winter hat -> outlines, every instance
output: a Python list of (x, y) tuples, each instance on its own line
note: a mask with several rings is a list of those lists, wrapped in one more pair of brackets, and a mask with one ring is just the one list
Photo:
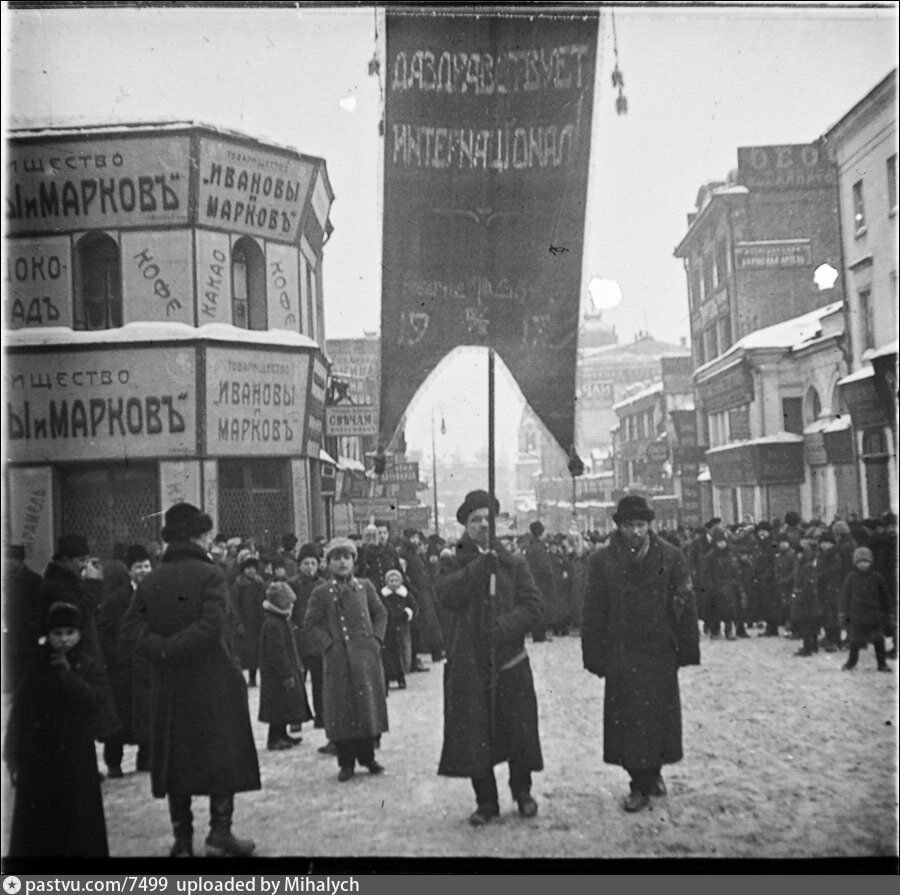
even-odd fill
[(719, 526), (714, 526), (710, 531), (710, 536), (713, 543), (724, 542), (729, 542), (729, 536), (725, 529)]
[(794, 527), (799, 525), (801, 521), (801, 517), (797, 512), (793, 511), (788, 511), (784, 517), (784, 521), (786, 525), (790, 527)]
[(866, 547), (857, 547), (853, 553), (853, 561), (854, 565), (863, 561), (873, 562), (873, 555), (871, 550)]
[(319, 557), (319, 552), (315, 545), (311, 543), (307, 543), (301, 546), (297, 554), (297, 562), (299, 563), (306, 559), (312, 558), (318, 561)]
[(756, 530), (758, 531), (763, 530), (767, 531), (771, 533), (772, 529), (772, 525), (767, 521), (763, 520), (756, 525)]
[(242, 550), (237, 559), (239, 570), (242, 572), (251, 567), (259, 569), (259, 558), (251, 553), (249, 550)]
[(150, 561), (150, 556), (147, 550), (141, 544), (136, 544), (129, 546), (126, 550), (124, 560), (125, 565), (129, 568), (136, 563)]
[(832, 533), (828, 531), (824, 531), (818, 538), (819, 543), (827, 543), (836, 544), (836, 539)]
[(613, 517), (613, 521), (618, 525), (630, 521), (645, 521), (650, 522), (655, 518), (655, 514), (649, 507), (646, 500), (642, 497), (634, 495), (630, 495), (621, 499), (618, 504), (616, 512)]
[(281, 540), (281, 545), (284, 550), (292, 550), (298, 542), (298, 538), (293, 533), (286, 533)]
[(385, 572), (384, 577), (384, 581), (385, 585), (388, 585), (388, 578), (399, 578), (399, 586), (403, 584), (403, 575), (401, 571), (396, 569), (390, 569)]
[(69, 627), (82, 629), (82, 614), (78, 607), (73, 604), (65, 602), (58, 601), (51, 604), (47, 613), (44, 627), (45, 633), (57, 628), (64, 628)]
[(209, 531), (214, 527), (211, 518), (194, 505), (184, 502), (178, 502), (166, 511), (164, 518), (164, 526), (161, 532), (162, 539), (168, 543), (187, 541)]
[(276, 607), (283, 610), (289, 609), (296, 599), (296, 594), (287, 582), (281, 581), (273, 581), (267, 587), (265, 593), (266, 599)]
[(536, 537), (540, 537), (544, 534), (545, 529), (544, 525), (539, 521), (535, 521), (530, 524), (529, 529), (532, 535)]
[(837, 519), (832, 524), (832, 532), (837, 537), (844, 537), (850, 534), (850, 526), (845, 520)]
[(499, 501), (494, 497), (492, 502), (491, 496), (488, 492), (480, 489), (469, 492), (465, 497), (464, 501), (457, 510), (456, 518), (460, 524), (466, 525), (469, 515), (477, 510), (486, 508), (491, 509), (494, 515), (498, 514), (500, 510)]
[(338, 550), (348, 552), (355, 560), (357, 556), (357, 549), (356, 545), (351, 539), (344, 537), (336, 537), (329, 542), (326, 548), (325, 555), (326, 559), (330, 559), (332, 553)]
[(86, 557), (90, 555), (90, 550), (87, 540), (83, 536), (77, 535), (61, 535), (58, 540), (56, 553), (59, 557), (69, 559)]

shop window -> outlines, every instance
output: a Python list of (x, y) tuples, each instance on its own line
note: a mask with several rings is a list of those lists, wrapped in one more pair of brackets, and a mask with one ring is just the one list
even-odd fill
[(802, 406), (803, 402), (801, 398), (782, 398), (783, 424), (783, 428), (784, 432), (802, 435), (803, 431), (803, 417)]
[(81, 239), (77, 246), (76, 257), (77, 265), (74, 316), (74, 330), (104, 330), (123, 326), (120, 253), (117, 242), (104, 233), (92, 233)]
[(260, 547), (278, 548), (282, 534), (293, 530), (289, 461), (281, 459), (258, 459), (254, 460), (220, 460), (219, 465), (219, 529), (231, 536), (254, 537)]
[(897, 155), (895, 154), (887, 159), (886, 167), (888, 198), (888, 212), (889, 216), (895, 215), (897, 211)]
[(108, 464), (102, 467), (90, 465), (63, 467), (59, 469), (60, 505), (60, 532), (76, 532), (86, 537), (93, 553), (105, 558), (112, 557), (117, 544), (123, 547), (138, 543), (146, 547), (159, 538), (159, 485), (156, 464), (130, 462), (126, 464)]
[(857, 236), (864, 234), (866, 231), (865, 209), (863, 191), (863, 181), (859, 180), (852, 186), (852, 192), (854, 223), (854, 231)]
[(253, 239), (245, 237), (237, 241), (232, 250), (232, 322), (237, 327), (253, 330), (267, 330), (266, 284), (265, 265), (262, 251)]

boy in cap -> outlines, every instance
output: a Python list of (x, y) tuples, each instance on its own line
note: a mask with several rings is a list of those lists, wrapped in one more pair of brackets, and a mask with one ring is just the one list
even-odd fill
[(849, 657), (842, 670), (852, 670), (857, 664), (860, 650), (871, 642), (874, 647), (878, 671), (887, 672), (891, 670), (886, 660), (885, 643), (883, 633), (890, 620), (892, 600), (887, 584), (882, 576), (872, 568), (873, 562), (872, 551), (866, 547), (859, 547), (854, 551), (853, 558), (855, 569), (847, 577), (842, 590), (842, 607), (844, 619), (848, 629)]
[(94, 744), (95, 721), (104, 695), (105, 675), (82, 640), (83, 616), (76, 604), (55, 601), (48, 609), (43, 627), (45, 636), (17, 692), (8, 723), (4, 754), (15, 790), (9, 853), (10, 857), (66, 856), (79, 858), (108, 856), (107, 835)]
[(371, 581), (353, 575), (357, 554), (356, 545), (349, 538), (335, 538), (327, 546), (325, 554), (331, 579), (317, 586), (310, 595), (303, 626), (323, 653), (324, 679), (323, 693), (325, 733), (335, 746), (339, 768), (338, 781), (345, 782), (352, 778), (357, 761), (372, 774), (380, 774), (385, 770), (374, 758), (375, 739), (389, 729), (381, 652), (387, 624), (387, 612)]

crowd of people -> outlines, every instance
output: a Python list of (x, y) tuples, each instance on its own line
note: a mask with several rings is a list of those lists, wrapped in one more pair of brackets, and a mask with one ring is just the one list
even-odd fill
[[(385, 770), (374, 755), (388, 726), (388, 693), (449, 657), (444, 680), (444, 741), (438, 773), (471, 778), (477, 803), (471, 824), (490, 824), (500, 813), (494, 765), (509, 762), (511, 793), (523, 818), (537, 814), (530, 776), (542, 768), (536, 697), (524, 642), (580, 635), (586, 670), (605, 678), (604, 760), (625, 767), (632, 781), (624, 809), (638, 812), (665, 789), (660, 766), (682, 758), (676, 669), (699, 662), (699, 638), (789, 637), (800, 641), (797, 656), (848, 649), (847, 670), (855, 668), (861, 650), (872, 643), (879, 671), (897, 654), (897, 519), (892, 513), (876, 520), (803, 521), (792, 511), (776, 521), (727, 525), (715, 518), (691, 531), (649, 528), (654, 514), (640, 497), (620, 501), (613, 532), (550, 534), (535, 520), (525, 536), (489, 540), (489, 515), (500, 508), (484, 491), (473, 491), (458, 511), (464, 535), (452, 542), (411, 529), (394, 534), (388, 521), (371, 524), (362, 535), (301, 543), (288, 533), (277, 550), (260, 549), (253, 539), (212, 533), (212, 519), (187, 503), (176, 504), (165, 513), (164, 552), (151, 545), (120, 545), (108, 561), (99, 560), (81, 535), (63, 535), (43, 576), (28, 568), (21, 547), (8, 546), (5, 555), (4, 682), (14, 695), (3, 753), (16, 789), (9, 855), (108, 854), (95, 743), (101, 742), (106, 777), (121, 778), (126, 744), (135, 746), (135, 771), (149, 773), (152, 795), (167, 798), (177, 857), (193, 855), (192, 795), (210, 797), (209, 855), (251, 855), (255, 843), (231, 833), (235, 793), (261, 788), (246, 689), (259, 686), (258, 720), (267, 726), (266, 749), (284, 753), (300, 745), (304, 722), (324, 729), (342, 783), (352, 778), (358, 765), (377, 775)], [(638, 656), (611, 645), (636, 624), (643, 633)]]

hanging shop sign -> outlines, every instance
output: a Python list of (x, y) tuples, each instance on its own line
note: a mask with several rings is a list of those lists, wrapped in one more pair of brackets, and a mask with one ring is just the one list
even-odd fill
[(387, 443), (419, 386), (449, 351), (461, 345), (492, 346), (508, 367), (527, 400), (561, 446), (573, 444), (576, 355), (597, 35), (597, 11), (491, 14), (451, 11), (438, 15), (388, 10), (386, 17), (386, 85), (383, 240), (381, 434)]
[(348, 404), (325, 407), (325, 436), (369, 436), (378, 434), (378, 407), (359, 407)]

